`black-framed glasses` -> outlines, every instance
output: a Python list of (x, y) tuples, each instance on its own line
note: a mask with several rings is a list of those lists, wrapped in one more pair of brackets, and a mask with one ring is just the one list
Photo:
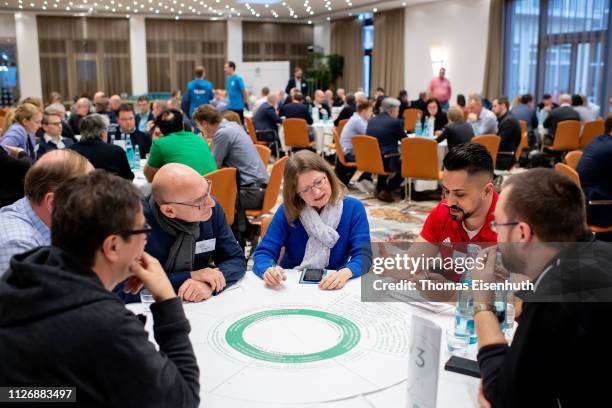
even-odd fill
[(149, 224), (145, 224), (143, 228), (137, 229), (131, 229), (121, 230), (116, 233), (117, 235), (128, 236), (142, 234), (146, 234), (146, 235), (148, 239), (152, 231), (152, 229)]
[(497, 227), (504, 226), (511, 226), (518, 225), (520, 222), (517, 221), (505, 223), (496, 223), (495, 221), (491, 221), (490, 223), (490, 227), (492, 231), (496, 232), (497, 231)]
[(315, 188), (320, 191), (321, 187), (323, 183), (328, 178), (324, 175), (314, 180), (313, 184), (299, 191), (299, 194), (304, 195), (311, 194), (314, 188)]
[(192, 203), (179, 202), (167, 201), (161, 204), (173, 204), (186, 206), (196, 208), (199, 210), (208, 203), (211, 197), (212, 185), (212, 181), (208, 179), (204, 179), (208, 184), (208, 190), (206, 194), (198, 199)]

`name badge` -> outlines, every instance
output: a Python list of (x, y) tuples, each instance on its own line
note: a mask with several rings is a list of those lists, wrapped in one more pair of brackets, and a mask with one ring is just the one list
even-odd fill
[(212, 239), (205, 240), (197, 242), (196, 243), (195, 250), (195, 254), (205, 253), (207, 252), (211, 252), (215, 250), (216, 243), (216, 239), (212, 237)]

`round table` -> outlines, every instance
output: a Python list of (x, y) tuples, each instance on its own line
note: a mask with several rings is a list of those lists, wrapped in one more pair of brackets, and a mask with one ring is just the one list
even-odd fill
[[(361, 278), (353, 279), (340, 291), (322, 291), (315, 285), (299, 284), (299, 271), (287, 270), (288, 279), (280, 289), (268, 289), (259, 277), (248, 271), (242, 280), (219, 295), (200, 303), (185, 303), (184, 308), (192, 329), (190, 336), (200, 369), (201, 405), (208, 407), (280, 408), (297, 407), (347, 408), (396, 407), (406, 406), (410, 322), (412, 315), (422, 316), (440, 325), (443, 331), (454, 324), (454, 310), (452, 306), (438, 315), (402, 302), (361, 302)], [(477, 407), (478, 379), (446, 371), (442, 368), (450, 356), (443, 336), (441, 345), (437, 407)], [(145, 308), (139, 303), (126, 306), (134, 312), (142, 312)], [(149, 339), (154, 342), (151, 332), (152, 322), (149, 318), (145, 327), (150, 334)]]

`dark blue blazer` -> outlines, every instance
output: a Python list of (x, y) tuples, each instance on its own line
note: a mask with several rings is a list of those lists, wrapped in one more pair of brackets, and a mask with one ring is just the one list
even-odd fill
[(275, 133), (277, 130), (277, 124), (281, 123), (281, 119), (277, 114), (275, 108), (267, 102), (264, 102), (258, 109), (256, 113), (253, 118), (253, 122), (254, 126), (257, 131), (266, 131), (273, 130)]
[[(47, 142), (43, 138), (38, 142), (36, 150), (36, 158), (37, 160), (44, 154), (49, 151), (57, 149), (57, 145), (51, 141)], [(73, 145), (74, 141), (71, 139), (62, 137), (62, 141), (67, 148)]]
[(403, 122), (399, 119), (391, 117), (385, 112), (383, 112), (370, 119), (366, 129), (366, 134), (374, 137), (378, 139), (379, 144), (382, 154), (397, 153), (399, 149), (398, 143), (402, 138), (406, 137), (403, 127)]
[(310, 125), (314, 122), (307, 106), (301, 103), (289, 103), (283, 105), (280, 110), (280, 116), (283, 116), (287, 118), (295, 118), (304, 119)]
[[(589, 200), (612, 200), (612, 173), (609, 168), (609, 165), (612, 160), (612, 136), (602, 134), (594, 139), (584, 148), (582, 156), (576, 169), (580, 177), (580, 181), (586, 197), (587, 204)], [(603, 226), (608, 226), (612, 225), (612, 205), (587, 205), (587, 222), (592, 225)]]
[[(308, 86), (305, 78), (303, 77), (302, 76), (301, 83), (301, 88), (299, 91), (305, 96), (309, 95), (308, 94)], [(285, 90), (285, 93), (289, 94), (291, 90), (291, 89), (296, 87), (296, 82), (294, 77), (293, 77), (289, 79), (289, 80)]]

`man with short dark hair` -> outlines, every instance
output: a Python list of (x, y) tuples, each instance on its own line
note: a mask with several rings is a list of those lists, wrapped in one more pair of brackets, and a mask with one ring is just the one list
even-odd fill
[(289, 79), (284, 93), (290, 94), (292, 89), (295, 89), (304, 95), (308, 95), (308, 85), (303, 75), (303, 71), (301, 67), (298, 66), (294, 68), (294, 73), (293, 77)]
[(214, 91), (212, 83), (206, 79), (206, 69), (202, 66), (197, 66), (195, 70), (195, 79), (191, 81), (187, 84), (187, 92), (186, 92), (182, 102), (183, 107), (182, 110), (186, 113), (188, 117), (191, 117), (193, 113), (198, 106), (209, 104), (214, 97)]
[(281, 108), (279, 114), (281, 117), (290, 118), (297, 118), (306, 120), (307, 124), (311, 125), (314, 122), (308, 108), (303, 102), (304, 101), (303, 96), (300, 92), (294, 92), (291, 99), (291, 103), (285, 103)]
[(179, 111), (174, 109), (165, 109), (155, 120), (155, 124), (163, 136), (154, 140), (152, 144), (148, 161), (144, 168), (144, 174), (148, 181), (151, 183), (156, 172), (164, 165), (170, 163), (181, 163), (193, 168), (201, 175), (206, 174), (217, 169), (216, 165), (208, 144), (203, 138), (193, 133), (184, 130), (183, 114)]
[[(0, 349), (11, 352), (3, 353), (0, 383), (24, 387), (47, 387), (51, 385), (76, 388), (74, 396), (80, 407), (138, 406), (197, 407), (199, 403), (199, 371), (189, 336), (190, 327), (181, 303), (159, 262), (143, 251), (151, 230), (146, 223), (138, 190), (129, 182), (103, 171), (97, 171), (87, 176), (81, 176), (61, 185), (56, 191), (52, 217), (51, 246), (42, 247), (14, 257), (6, 275), (0, 282), (0, 310), (11, 310), (0, 315)], [(110, 290), (127, 277), (126, 291), (137, 292), (143, 285), (156, 300), (151, 309), (154, 321), (153, 330), (159, 352), (148, 339), (141, 320), (128, 310)]]
[(230, 61), (224, 65), (224, 72), (226, 76), (226, 88), (228, 96), (228, 104), (227, 109), (236, 112), (240, 117), (241, 123), (244, 123), (244, 111), (248, 98), (248, 94), (242, 77), (235, 73), (236, 65), (234, 62)]
[(515, 153), (521, 141), (522, 133), (520, 125), (518, 121), (513, 115), (509, 109), (509, 102), (507, 98), (502, 96), (494, 100), (492, 110), (497, 117), (498, 125), (498, 134), (501, 139), (498, 155), (496, 161), (496, 169), (501, 170), (509, 170), (515, 162)]
[(132, 105), (128, 104), (122, 104), (118, 110), (117, 116), (119, 125), (116, 131), (111, 138), (113, 141), (123, 139), (129, 137), (133, 147), (138, 146), (139, 148), (140, 157), (143, 158), (149, 153), (152, 142), (152, 138), (148, 133), (142, 132), (136, 127), (135, 114)]
[(137, 103), (139, 112), (135, 118), (137, 128), (142, 132), (147, 132), (147, 123), (155, 119), (150, 111), (150, 103), (149, 99), (147, 95), (142, 95), (138, 98)]
[[(500, 195), (494, 214), (494, 227), (497, 232), (498, 245), (485, 250), (479, 255), (486, 260), (485, 268), (474, 268), (472, 280), (487, 283), (501, 283), (499, 277), (510, 273), (523, 275), (531, 281), (533, 287), (515, 294), (522, 300), (520, 322), (510, 345), (502, 332), (495, 305), (495, 291), (474, 290), (474, 319), (479, 345), (478, 359), (482, 381), (479, 406), (510, 407), (595, 407), (608, 399), (608, 379), (600, 374), (612, 364), (612, 354), (605, 352), (609, 346), (609, 327), (606, 323), (612, 313), (612, 249), (609, 244), (596, 241), (586, 226), (584, 197), (578, 185), (568, 177), (552, 170), (539, 168), (519, 173), (508, 179)], [(495, 262), (501, 252), (501, 265)]]
[(61, 149), (72, 146), (74, 143), (72, 139), (62, 137), (62, 125), (63, 123), (60, 115), (46, 111), (43, 115), (41, 128), (42, 128), (44, 132), (42, 137), (37, 144), (35, 149), (37, 158), (38, 159), (44, 154), (49, 151), (57, 149)]
[(71, 150), (52, 150), (40, 158), (28, 171), (25, 178), (25, 197), (18, 200), (13, 204), (0, 209), (0, 273), (1, 277), (9, 266), (9, 261), (12, 256), (29, 250), (36, 247), (50, 244), (50, 236), (51, 214), (53, 206), (55, 191), (61, 183), (75, 176), (82, 175), (94, 170), (93, 166), (82, 156)]
[(443, 66), (439, 70), (439, 75), (431, 80), (428, 87), (428, 91), (431, 97), (436, 99), (440, 104), (442, 110), (447, 111), (449, 107), (449, 102), (451, 98), (452, 91), (450, 82), (445, 76), (446, 70)]
[(263, 87), (261, 91), (261, 96), (255, 103), (252, 109), (253, 117), (255, 116), (260, 106), (264, 103), (266, 103), (270, 94), (270, 89), (267, 87)]
[(534, 131), (538, 126), (538, 121), (535, 108), (533, 106), (533, 96), (530, 94), (525, 94), (521, 96), (519, 104), (511, 109), (511, 112), (518, 121), (522, 120), (526, 122), (528, 133), (528, 140), (529, 146), (534, 146), (537, 144), (537, 140)]

